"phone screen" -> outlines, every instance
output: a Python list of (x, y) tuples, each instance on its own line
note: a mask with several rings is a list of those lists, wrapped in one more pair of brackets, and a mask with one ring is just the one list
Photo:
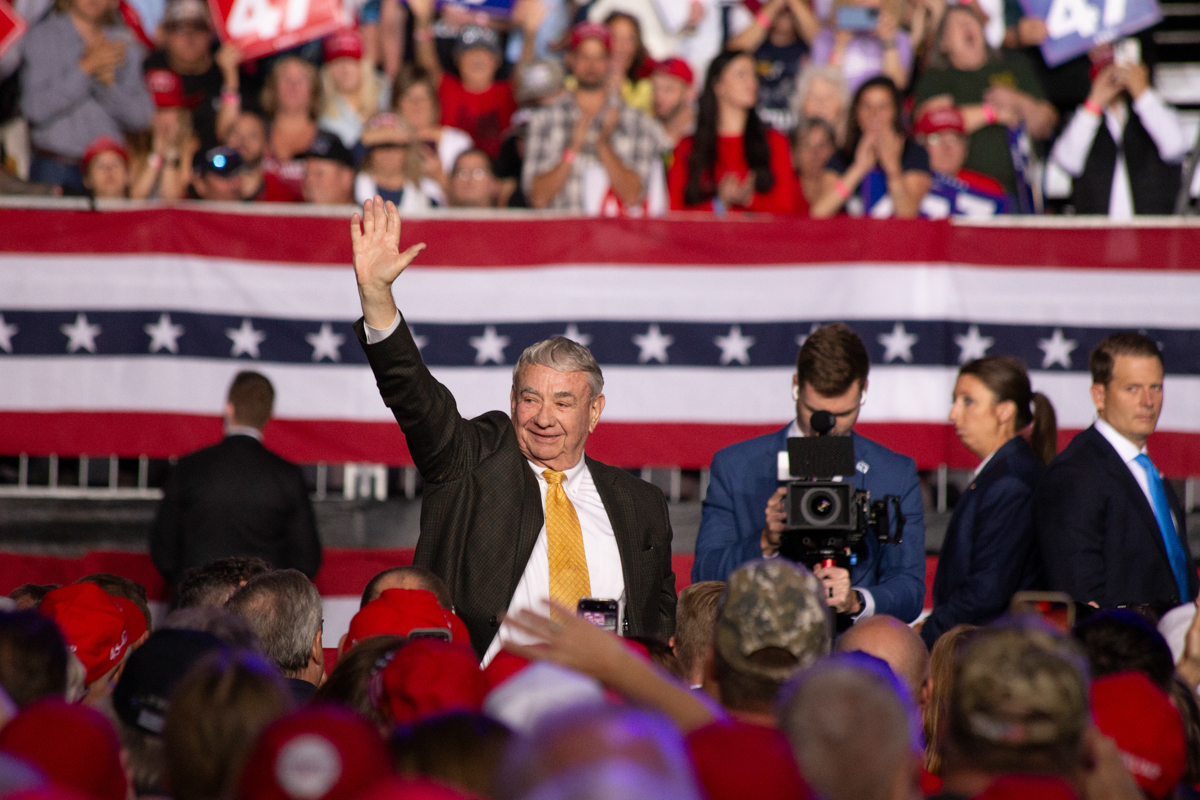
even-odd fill
[(866, 7), (846, 5), (838, 8), (836, 20), (838, 28), (849, 31), (861, 32), (872, 31), (877, 27), (879, 10)]
[(619, 614), (619, 602), (614, 600), (591, 598), (581, 598), (577, 607), (577, 615), (591, 623), (615, 634), (618, 630)]

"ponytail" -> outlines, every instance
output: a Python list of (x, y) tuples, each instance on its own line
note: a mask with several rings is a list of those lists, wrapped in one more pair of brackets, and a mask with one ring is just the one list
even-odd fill
[(1031, 446), (1035, 454), (1044, 466), (1048, 464), (1055, 456), (1057, 452), (1057, 428), (1056, 413), (1050, 400), (1043, 394), (1035, 391), (1032, 396), (1032, 429), (1030, 439)]

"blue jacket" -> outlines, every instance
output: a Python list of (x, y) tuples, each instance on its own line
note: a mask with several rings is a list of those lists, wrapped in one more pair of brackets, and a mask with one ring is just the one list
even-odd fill
[(1035, 579), (1035, 545), (1032, 515), (1033, 494), (1043, 468), (1028, 443), (1018, 435), (1001, 446), (959, 499), (954, 509), (940, 554), (933, 589), (934, 609), (924, 624), (920, 635), (930, 647), (942, 633), (961, 623), (985, 625), (1006, 612), (1014, 592), (1034, 587)]
[[(776, 432), (735, 444), (718, 451), (713, 458), (710, 482), (704, 503), (692, 574), (693, 581), (724, 580), (739, 564), (761, 557), (761, 540), (767, 502), (779, 485), (777, 478), (777, 453), (787, 449), (787, 427)], [(864, 537), (866, 551), (850, 570), (852, 586), (869, 589), (875, 601), (875, 613), (891, 615), (910, 623), (923, 610), (925, 569), (923, 503), (914, 461), (852, 432), (856, 461), (862, 466), (851, 480), (858, 489), (869, 491), (873, 500), (888, 494), (899, 496), (907, 519), (901, 545), (882, 545), (872, 536)]]

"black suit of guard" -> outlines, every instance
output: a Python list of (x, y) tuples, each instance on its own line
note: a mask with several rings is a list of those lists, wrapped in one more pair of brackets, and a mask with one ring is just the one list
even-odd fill
[[(355, 325), (385, 403), (392, 410), (406, 438), (408, 449), (425, 481), (421, 515), (421, 532), (413, 563), (431, 570), (446, 582), (477, 654), (483, 655), (499, 629), (501, 614), (506, 610), (525, 569), (545, 518), (537, 479), (520, 449), (509, 414), (494, 410), (469, 421), (461, 416), (451, 392), (433, 377), (423, 363), (406, 323), (381, 343), (367, 344), (362, 318)], [(660, 490), (622, 470), (587, 458), (587, 464), (611, 522), (620, 554), (626, 594), (625, 632), (629, 635), (652, 635), (665, 639), (674, 633), (676, 597), (671, 548), (672, 534), (665, 498)]]
[(170, 474), (152, 532), (150, 547), (152, 560), (172, 588), (176, 587), (184, 571), (215, 559), (232, 556), (258, 556), (276, 568), (295, 568), (313, 579), (322, 561), (313, 508), (300, 469), (267, 449), (251, 435), (232, 435), (215, 445), (181, 458)]

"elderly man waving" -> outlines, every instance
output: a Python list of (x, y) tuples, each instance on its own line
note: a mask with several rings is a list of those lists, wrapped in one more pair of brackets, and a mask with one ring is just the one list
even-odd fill
[(521, 355), (514, 368), (509, 414), (494, 410), (469, 421), (461, 416), (450, 392), (430, 374), (394, 300), (391, 285), (425, 246), (419, 243), (398, 254), (401, 221), (395, 206), (375, 197), (352, 220), (354, 264), (364, 317), (355, 325), (386, 405), (393, 411), (426, 484), (415, 563), (433, 571), (448, 584), (458, 613), (467, 625), (475, 651), (488, 662), (510, 633), (500, 625), (503, 613), (528, 607), (541, 611), (549, 598), (570, 609), (586, 598), (621, 600), (624, 634), (668, 636), (673, 633), (676, 600), (671, 562), (671, 529), (665, 500), (658, 488), (585, 456), (586, 439), (598, 422), (605, 404), (602, 373), (588, 349), (560, 336), (534, 344)]

